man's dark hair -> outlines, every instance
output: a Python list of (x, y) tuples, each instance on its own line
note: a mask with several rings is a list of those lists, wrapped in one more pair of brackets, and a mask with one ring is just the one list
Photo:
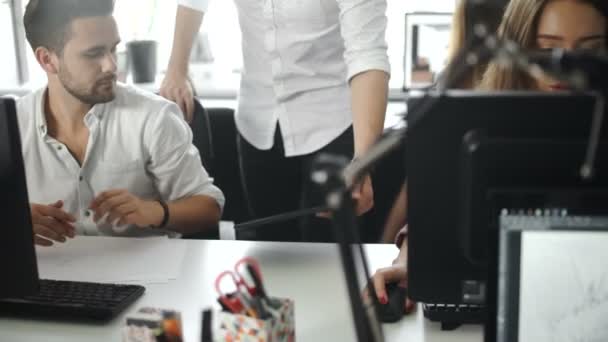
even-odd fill
[(44, 47), (58, 53), (62, 53), (65, 43), (70, 39), (72, 21), (76, 19), (81, 18), (113, 15), (114, 0), (30, 0), (26, 7), (24, 18), (24, 25), (27, 39), (33, 50), (39, 47)]

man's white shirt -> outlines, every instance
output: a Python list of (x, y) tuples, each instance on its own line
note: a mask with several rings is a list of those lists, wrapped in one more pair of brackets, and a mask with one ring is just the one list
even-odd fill
[[(244, 138), (258, 149), (265, 150), (272, 148), (277, 121), (280, 125), (286, 156), (304, 155), (317, 151), (335, 139), (352, 125), (351, 93), (348, 82), (357, 74), (371, 70), (390, 72), (385, 35), (387, 22), (386, 11), (386, 0), (234, 0), (238, 10), (241, 29), (244, 65), (241, 82), (236, 120), (237, 127)], [(177, 0), (180, 5), (206, 12), (210, 0)]]
[(47, 125), (44, 110), (46, 87), (19, 99), (17, 106), (18, 117), (22, 143), (29, 199), (31, 203), (50, 204), (60, 200), (64, 201), (64, 210), (77, 218), (76, 228), (79, 235), (118, 235), (131, 236), (164, 235), (168, 232), (134, 227), (118, 227), (112, 224), (92, 222), (93, 214), (88, 208), (96, 196), (107, 190), (124, 189), (144, 200), (162, 200), (169, 202), (197, 195), (205, 195), (215, 199), (221, 209), (226, 199), (203, 168), (198, 150), (192, 144), (192, 132), (183, 119), (181, 112), (176, 105), (157, 96), (120, 84), (116, 88), (116, 98), (111, 102), (96, 105), (85, 115), (84, 122), (90, 131), (84, 163), (80, 165), (64, 145), (47, 134)]

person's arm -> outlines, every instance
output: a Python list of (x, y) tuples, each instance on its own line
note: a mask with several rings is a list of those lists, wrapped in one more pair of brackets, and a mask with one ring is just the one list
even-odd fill
[(178, 108), (171, 103), (150, 124), (144, 133), (144, 140), (149, 156), (148, 171), (155, 180), (158, 191), (162, 198), (168, 203), (170, 216), (169, 227), (173, 230), (185, 234), (200, 232), (218, 226), (225, 199), (221, 190), (217, 188), (202, 165), (198, 150), (192, 144), (192, 132), (183, 120), (180, 120), (177, 114)]
[(388, 97), (388, 83), (390, 72), (385, 36), (387, 24), (386, 9), (386, 0), (339, 0), (340, 14), (340, 26), (345, 48), (344, 57), (347, 68), (347, 79), (351, 87), (353, 119), (355, 138), (355, 156), (365, 153), (381, 134), (384, 127), (384, 121)]
[(97, 222), (102, 219), (109, 223), (116, 223), (120, 225), (134, 225), (144, 229), (159, 227), (188, 235), (215, 228), (218, 226), (225, 199), (222, 192), (216, 187), (204, 168), (198, 151), (192, 144), (192, 132), (184, 120), (179, 117), (179, 109), (174, 103), (167, 103), (155, 115), (150, 115), (142, 133), (145, 153), (142, 157), (145, 161), (146, 171), (154, 181), (159, 198), (168, 206), (168, 223), (163, 227), (165, 210), (157, 198), (139, 198), (125, 189), (109, 189), (97, 195), (90, 207), (95, 213), (93, 220)]
[[(351, 103), (353, 114), (355, 157), (364, 154), (383, 132), (385, 115), (388, 98), (388, 83), (390, 72), (385, 36), (387, 20), (386, 15), (386, 0), (342, 0), (338, 2), (340, 9), (340, 25), (345, 47), (344, 59), (347, 66), (347, 76), (351, 89)], [(357, 213), (361, 214), (373, 207), (373, 191), (369, 175), (364, 178), (359, 187), (353, 192), (353, 196), (357, 201)]]
[[(401, 245), (398, 247), (400, 248), (398, 257), (394, 260), (391, 266), (380, 269), (376, 272), (372, 278), (374, 289), (381, 304), (388, 304), (388, 295), (386, 289), (386, 284), (391, 283), (397, 283), (403, 287), (407, 287), (407, 281), (408, 277), (407, 266), (408, 244), (407, 237), (407, 228), (403, 228), (403, 239), (398, 240), (397, 243)], [(411, 313), (415, 308), (415, 303), (408, 299), (407, 298), (404, 304), (406, 313)]]
[[(355, 139), (355, 157), (364, 154), (382, 133), (384, 127), (385, 111), (386, 113), (388, 90), (388, 74), (382, 71), (374, 70), (369, 70), (352, 77), (351, 84), (354, 135)], [(365, 176), (362, 182), (353, 192), (353, 197), (357, 202), (356, 211), (359, 214), (363, 214), (372, 208), (374, 204), (373, 199), (373, 191), (370, 174)]]
[(387, 297), (386, 284), (393, 283), (400, 283), (398, 284), (406, 288), (407, 280), (407, 241), (401, 245), (398, 257), (393, 262), (391, 266), (385, 268), (379, 269), (373, 277), (373, 283), (378, 298), (382, 304), (386, 304)]
[(176, 201), (168, 204), (170, 214), (170, 218), (168, 225), (173, 230), (185, 235), (189, 235), (197, 233), (203, 230), (217, 227), (221, 217), (221, 210), (217, 200), (209, 196), (201, 195), (196, 195), (191, 197)]
[(125, 225), (134, 225), (144, 229), (152, 227), (160, 227), (184, 234), (193, 234), (199, 232), (207, 227), (215, 227), (219, 221), (221, 210), (216, 200), (208, 196), (197, 195), (181, 199), (167, 204), (168, 214), (168, 220), (165, 225), (165, 211), (162, 205), (157, 200), (144, 200), (132, 194), (127, 189), (112, 189), (101, 193), (95, 198), (90, 207), (95, 213), (93, 220), (96, 222), (105, 217), (105, 223), (116, 223), (120, 226)]
[(184, 114), (187, 121), (191, 122), (194, 110), (193, 97), (194, 92), (188, 78), (189, 60), (194, 40), (200, 28), (205, 13), (201, 10), (207, 6), (194, 8), (188, 7), (190, 4), (182, 0), (177, 10), (173, 44), (167, 72), (160, 88), (160, 95), (178, 104)]
[(393, 241), (397, 235), (398, 231), (406, 224), (407, 216), (407, 183), (404, 183), (395, 201), (387, 219), (382, 239), (382, 243), (389, 243)]
[(388, 95), (388, 81), (389, 77), (386, 72), (377, 70), (369, 70), (361, 73), (353, 77), (350, 83), (352, 96), (353, 124), (355, 139), (355, 157), (364, 154), (376, 141), (383, 131)]

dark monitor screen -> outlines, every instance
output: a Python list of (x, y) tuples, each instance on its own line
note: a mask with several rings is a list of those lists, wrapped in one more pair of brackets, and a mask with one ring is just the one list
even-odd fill
[(13, 99), (0, 99), (0, 214), (2, 230), (2, 237), (0, 241), (0, 268), (2, 272), (2, 281), (0, 281), (0, 297), (11, 297), (32, 294), (38, 292), (38, 276), (35, 251), (33, 240), (33, 234), (22, 152), (20, 135), (17, 118), (15, 103)]
[[(426, 303), (479, 304), (469, 292), (479, 287), (470, 287), (471, 282), (483, 283), (487, 278), (488, 256), (495, 252), (488, 226), (493, 217), (498, 219), (484, 194), (476, 194), (474, 185), (483, 182), (511, 205), (548, 206), (555, 199), (546, 196), (548, 190), (557, 190), (569, 187), (581, 190), (592, 190), (608, 186), (608, 181), (601, 177), (592, 182), (582, 182), (578, 172), (584, 161), (586, 143), (589, 136), (596, 97), (589, 94), (576, 95), (537, 93), (480, 93), (453, 91), (441, 96), (432, 110), (421, 117), (408, 116), (407, 141), (409, 245), (409, 293), (412, 299)], [(487, 147), (495, 161), (480, 169), (471, 156), (476, 158), (484, 154), (469, 152), (479, 146)], [(413, 97), (409, 104), (413, 104), (420, 99)], [(523, 191), (528, 194), (524, 197), (517, 197)], [(606, 153), (600, 149), (599, 154)]]

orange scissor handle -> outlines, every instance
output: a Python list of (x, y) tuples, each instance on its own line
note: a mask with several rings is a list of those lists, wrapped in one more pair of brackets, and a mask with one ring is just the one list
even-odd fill
[(256, 288), (255, 283), (249, 283), (245, 280), (249, 278), (248, 276), (249, 272), (246, 266), (248, 265), (252, 267), (256, 275), (260, 282), (263, 282), (259, 264), (257, 260), (251, 257), (244, 257), (238, 261), (235, 265), (235, 272), (240, 279), (241, 279), (240, 284), (244, 286), (247, 290), (250, 295), (254, 296), (258, 292)]
[(219, 296), (219, 300), (229, 309), (234, 313), (241, 313), (244, 309), (244, 305), (237, 296), (231, 296), (223, 292), (221, 288), (222, 281), (226, 277), (232, 278), (232, 282), (236, 285), (236, 291), (238, 292), (239, 281), (236, 275), (231, 271), (224, 271), (217, 276), (215, 283), (216, 292), (217, 292)]

